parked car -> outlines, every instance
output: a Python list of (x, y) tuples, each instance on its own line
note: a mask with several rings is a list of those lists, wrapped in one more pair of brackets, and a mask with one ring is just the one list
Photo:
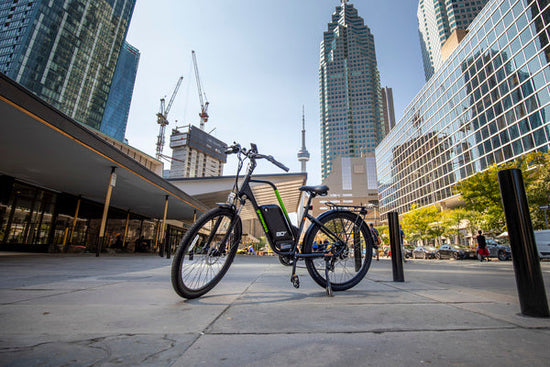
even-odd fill
[(550, 259), (550, 230), (542, 230), (538, 231), (534, 231), (535, 239), (536, 244), (540, 260), (541, 259)]
[(440, 259), (454, 259), (456, 260), (463, 257), (463, 256), (464, 255), (459, 253), (459, 249), (457, 245), (454, 245), (444, 244), (437, 249), (435, 253), (435, 258), (439, 260)]
[(435, 258), (436, 250), (438, 250), (434, 247), (428, 246), (417, 246), (412, 252), (412, 258), (415, 259), (419, 259), (417, 258), (424, 259)]
[(476, 251), (466, 246), (459, 245), (453, 244), (454, 245), (444, 244), (437, 250), (435, 255), (436, 259), (459, 259), (476, 258)]
[(511, 250), (509, 246), (498, 242), (496, 240), (489, 238), (486, 239), (487, 248), (489, 252), (489, 258), (497, 258), (501, 261), (505, 261), (511, 259)]
[(406, 259), (411, 258), (412, 258), (412, 254), (415, 247), (414, 245), (410, 245), (406, 244), (408, 245), (404, 245), (405, 254), (404, 255)]
[(462, 259), (477, 259), (477, 248), (473, 248), (463, 245), (457, 245), (463, 253)]

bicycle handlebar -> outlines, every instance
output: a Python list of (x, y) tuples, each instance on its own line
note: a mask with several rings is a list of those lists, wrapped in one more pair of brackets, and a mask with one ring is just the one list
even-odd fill
[(234, 144), (226, 148), (225, 153), (226, 155), (238, 153), (242, 153), (251, 159), (265, 159), (286, 172), (290, 169), (284, 165), (276, 160), (270, 154), (269, 156), (257, 153), (257, 148), (255, 144), (251, 144), (252, 148), (248, 151), (240, 146), (240, 144), (234, 143)]
[(238, 153), (241, 149), (240, 145), (236, 143), (235, 143), (232, 145), (227, 147), (224, 152), (227, 155), (231, 154)]
[(288, 170), (290, 169), (281, 163), (277, 161), (271, 156), (264, 156), (264, 158), (265, 158), (272, 163), (286, 172), (290, 171)]

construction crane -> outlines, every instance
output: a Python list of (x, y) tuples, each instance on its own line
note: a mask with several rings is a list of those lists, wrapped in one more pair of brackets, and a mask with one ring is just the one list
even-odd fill
[(167, 117), (175, 98), (182, 81), (184, 77), (180, 77), (175, 88), (170, 100), (167, 106), (165, 106), (165, 98), (160, 98), (160, 111), (157, 115), (157, 122), (160, 127), (157, 142), (156, 157), (159, 161), (163, 157), (162, 153), (165, 141), (165, 128), (169, 123)]
[(201, 108), (201, 112), (199, 115), (201, 119), (200, 124), (200, 129), (204, 131), (205, 124), (208, 120), (209, 114), (208, 116), (207, 111), (209, 104), (207, 100), (206, 95), (202, 90), (198, 68), (195, 51), (193, 49), (192, 53), (195, 75), (198, 91)]

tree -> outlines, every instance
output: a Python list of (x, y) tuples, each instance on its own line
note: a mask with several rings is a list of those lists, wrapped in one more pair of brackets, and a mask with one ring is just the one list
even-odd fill
[(389, 244), (390, 240), (389, 231), (389, 226), (387, 225), (383, 225), (375, 228), (377, 229), (381, 240), (383, 244)]
[(522, 173), (524, 180), (526, 193), (528, 201), (533, 226), (535, 230), (547, 228), (546, 224), (545, 211), (539, 208), (550, 203), (550, 154), (546, 154), (535, 152), (524, 156), (522, 161), (523, 165)]
[(454, 209), (447, 209), (441, 212), (441, 221), (445, 230), (444, 235), (451, 238), (456, 238), (457, 243), (461, 243), (461, 229), (464, 222), (468, 220), (468, 211), (463, 208), (458, 208)]
[(465, 208), (470, 211), (477, 212), (479, 217), (484, 218), (479, 224), (483, 226), (485, 231), (503, 231), (505, 226), (504, 215), (498, 181), (498, 171), (502, 168), (492, 164), (489, 168), (461, 181), (455, 185), (455, 191), (461, 195), (465, 203)]
[(493, 165), (489, 168), (455, 184), (455, 192), (459, 193), (465, 202), (465, 209), (472, 211), (476, 218), (473, 222), (480, 228), (487, 232), (502, 233), (506, 228), (498, 178), (498, 171), (511, 168), (517, 168), (521, 170), (534, 228), (538, 229), (544, 227), (544, 212), (538, 208), (542, 205), (548, 205), (550, 198), (550, 153), (532, 152), (520, 157), (513, 162), (498, 165)]
[(405, 233), (406, 238), (413, 241), (426, 240), (432, 239), (435, 235), (431, 228), (433, 224), (439, 222), (439, 210), (436, 206), (431, 206), (419, 208), (414, 204), (411, 207), (411, 211), (403, 215), (403, 222), (402, 226)]

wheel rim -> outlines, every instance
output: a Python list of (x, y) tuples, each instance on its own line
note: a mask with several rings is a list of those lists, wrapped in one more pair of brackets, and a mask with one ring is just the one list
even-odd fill
[[(341, 216), (330, 219), (323, 224), (341, 238), (342, 242), (329, 242), (329, 248), (333, 253), (338, 254), (332, 261), (330, 275), (330, 281), (336, 291), (341, 286), (351, 281), (363, 270), (369, 267), (372, 259), (372, 248), (368, 246), (365, 239), (365, 235), (354, 223), (350, 218)], [(311, 260), (311, 269), (319, 279), (326, 281), (325, 276), (326, 263), (324, 258), (316, 258)], [(318, 229), (311, 234), (319, 244), (321, 243), (328, 237)]]
[(181, 281), (186, 289), (190, 291), (198, 291), (206, 287), (214, 280), (223, 275), (224, 271), (229, 264), (230, 258), (229, 244), (232, 244), (236, 240), (234, 235), (231, 235), (225, 246), (221, 247), (221, 243), (230, 225), (231, 219), (229, 216), (222, 214), (213, 218), (197, 230), (189, 244), (184, 250), (185, 252), (180, 265), (180, 271)]

